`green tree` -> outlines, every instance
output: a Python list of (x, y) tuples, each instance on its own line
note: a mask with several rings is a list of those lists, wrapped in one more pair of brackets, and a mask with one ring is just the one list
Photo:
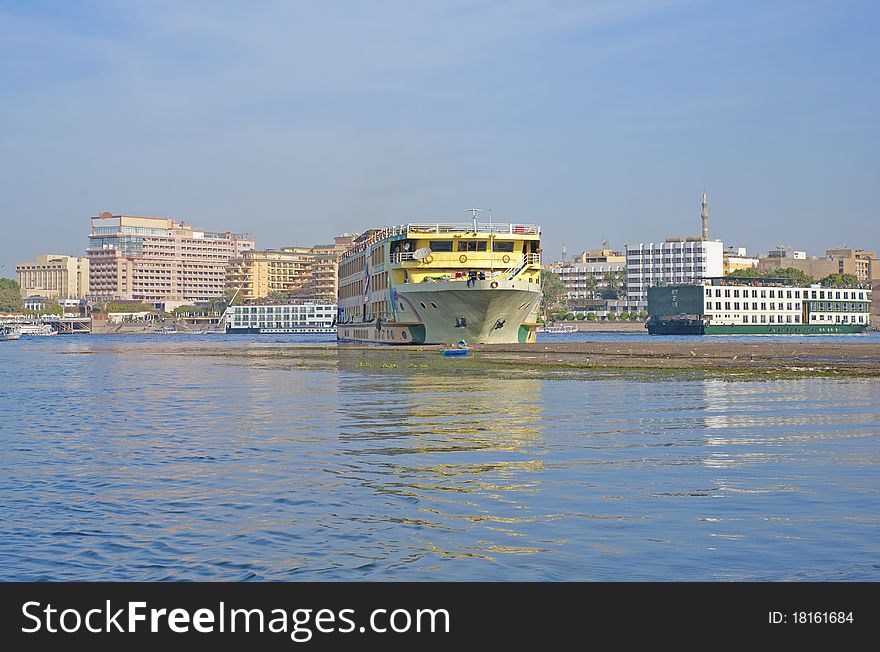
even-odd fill
[(753, 268), (736, 270), (727, 275), (727, 278), (747, 278), (770, 279), (779, 279), (800, 286), (806, 286), (815, 283), (815, 280), (809, 275), (802, 271), (795, 268), (776, 268), (772, 270), (760, 271)]
[(851, 287), (856, 287), (860, 284), (858, 279), (855, 275), (840, 273), (834, 273), (820, 280), (820, 284), (824, 287), (834, 287), (838, 288)]
[(563, 318), (566, 321), (570, 321), (575, 319), (575, 315), (570, 312), (566, 312)]
[(593, 312), (589, 312), (587, 315), (587, 320), (590, 321), (595, 321), (597, 318), (596, 314)]
[(585, 289), (588, 294), (588, 299), (594, 299), (598, 286), (597, 280), (595, 276), (591, 274), (587, 274), (584, 280)]
[(648, 319), (649, 315), (649, 313), (645, 310), (643, 310), (638, 313), (638, 318), (642, 320), (644, 320)]
[(8, 278), (0, 278), (0, 290), (4, 290), (11, 289), (20, 292), (20, 285), (16, 280)]
[(563, 284), (559, 275), (553, 272), (545, 271), (542, 274), (542, 293), (545, 309), (549, 310), (558, 307), (564, 298), (565, 293)]
[(241, 292), (234, 288), (227, 288), (224, 292), (223, 299), (224, 305), (224, 309), (230, 305), (242, 305), (244, 302)]
[(613, 311), (609, 311), (606, 318), (610, 321), (614, 321), (618, 318), (617, 317), (616, 313)]
[(267, 296), (268, 300), (272, 303), (280, 304), (285, 303), (289, 300), (285, 293), (277, 291), (272, 291)]
[(584, 320), (585, 318), (585, 314), (583, 313), (577, 313), (576, 318), (578, 320)]
[(629, 314), (627, 311), (623, 311), (619, 313), (619, 319), (623, 321), (628, 320), (629, 318)]
[[(5, 287), (0, 290), (0, 312), (20, 312), (22, 309), (22, 302), (19, 290), (12, 287)], [(2, 279), (4, 282), (10, 279)]]
[(108, 302), (103, 306), (105, 313), (130, 313), (154, 311), (150, 305), (137, 301), (116, 300)]

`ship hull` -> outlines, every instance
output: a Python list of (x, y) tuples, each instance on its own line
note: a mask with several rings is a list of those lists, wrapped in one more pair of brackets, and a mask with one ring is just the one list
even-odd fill
[(714, 325), (707, 325), (701, 320), (657, 320), (648, 322), (647, 326), (649, 334), (654, 335), (808, 335), (831, 334), (854, 334), (863, 332), (867, 326), (860, 324), (770, 324)]
[(391, 344), (447, 344), (464, 340), (469, 343), (486, 344), (505, 344), (535, 342), (537, 305), (540, 299), (540, 289), (537, 284), (515, 281), (476, 281), (469, 287), (463, 281), (451, 282), (404, 284), (393, 288), (394, 321), (371, 320), (366, 322), (339, 324), (337, 332), (339, 340), (373, 342)]

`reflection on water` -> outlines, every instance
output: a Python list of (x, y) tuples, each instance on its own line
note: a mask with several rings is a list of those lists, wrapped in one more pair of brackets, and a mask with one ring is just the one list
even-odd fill
[(880, 432), (880, 383), (870, 380), (791, 380), (735, 382), (712, 379), (646, 381), (579, 373), (569, 377), (525, 378), (478, 373), (456, 360), (428, 369), (416, 355), (396, 367), (359, 367), (333, 351), (317, 365), (262, 343), (215, 341), (172, 345), (131, 339), (110, 344), (74, 339), (5, 349), (0, 356), (0, 447), (0, 493), (5, 511), (0, 530), (1, 579), (689, 579), (878, 579), (878, 436)]

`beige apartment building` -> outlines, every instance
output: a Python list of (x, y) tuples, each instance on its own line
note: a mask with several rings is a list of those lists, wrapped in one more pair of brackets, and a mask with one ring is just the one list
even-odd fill
[(242, 301), (248, 302), (268, 297), (272, 293), (281, 293), (293, 300), (336, 303), (338, 261), (342, 254), (354, 241), (355, 236), (344, 235), (336, 237), (333, 244), (304, 247), (289, 247), (271, 250), (246, 252), (242, 257), (230, 261), (227, 270), (227, 288), (238, 292)]
[(33, 296), (39, 296), (50, 299), (61, 300), (81, 299), (89, 294), (89, 259), (58, 254), (39, 254), (35, 262), (16, 264), (16, 270), (22, 298)]
[(267, 297), (270, 293), (277, 292), (288, 294), (301, 291), (309, 286), (311, 279), (312, 256), (308, 248), (289, 247), (276, 250), (254, 251), (247, 252), (242, 256), (228, 262), (226, 277), (226, 288), (239, 292), (237, 297), (246, 302)]
[(114, 215), (106, 212), (92, 218), (87, 253), (89, 260), (89, 296), (94, 298), (137, 300), (160, 305), (167, 310), (179, 305), (201, 303), (222, 297), (226, 286), (226, 267), (230, 260), (254, 249), (254, 241), (245, 234), (197, 229), (187, 224), (166, 218)]
[(839, 273), (853, 275), (863, 284), (869, 284), (880, 279), (880, 266), (876, 252), (847, 248), (826, 250), (826, 257), (808, 257), (804, 252), (796, 251), (790, 251), (782, 249), (768, 252), (767, 256), (760, 257), (757, 267), (759, 271), (768, 271), (778, 268), (794, 268), (800, 270), (818, 280), (833, 274)]

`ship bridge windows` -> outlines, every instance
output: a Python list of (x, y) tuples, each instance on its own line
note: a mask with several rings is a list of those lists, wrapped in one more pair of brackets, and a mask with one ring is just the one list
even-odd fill
[(458, 245), (458, 251), (463, 252), (468, 252), (487, 251), (487, 242), (484, 240), (459, 240)]
[(495, 240), (493, 243), (493, 251), (497, 252), (501, 252), (512, 253), (514, 250), (514, 241), (501, 241)]
[(452, 252), (453, 250), (452, 246), (453, 244), (452, 240), (433, 240), (429, 242), (429, 248), (434, 252)]

